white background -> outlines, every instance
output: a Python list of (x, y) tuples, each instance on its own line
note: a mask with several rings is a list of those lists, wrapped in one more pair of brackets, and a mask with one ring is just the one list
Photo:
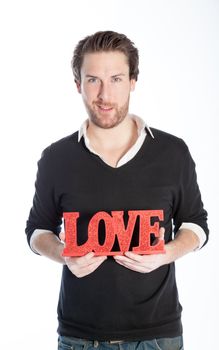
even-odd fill
[(190, 254), (177, 262), (177, 275), (180, 298), (183, 308), (185, 350), (217, 349), (219, 304), (218, 271), (218, 204), (219, 200), (218, 181), (218, 155), (219, 77), (219, 0), (166, 1), (120, 0), (99, 0), (61, 1), (53, 0), (24, 1), (1, 1), (0, 10), (0, 24), (1, 42), (0, 46), (1, 150), (1, 260), (0, 315), (1, 349), (56, 349), (56, 307), (60, 283), (61, 266), (45, 258), (34, 255), (28, 248), (24, 232), (26, 220), (31, 206), (38, 160), (43, 149), (52, 142), (77, 130), (86, 116), (81, 97), (76, 91), (70, 66), (73, 48), (81, 38), (98, 30), (113, 30), (124, 33), (134, 41), (140, 52), (140, 74), (136, 89), (132, 94), (131, 111), (143, 117), (150, 126), (162, 129), (183, 138), (189, 146), (197, 167), (198, 179), (206, 209), (209, 213), (210, 243), (200, 252)]

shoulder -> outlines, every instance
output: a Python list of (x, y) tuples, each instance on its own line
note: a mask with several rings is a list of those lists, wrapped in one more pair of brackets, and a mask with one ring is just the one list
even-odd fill
[(50, 147), (52, 151), (56, 151), (64, 149), (65, 150), (70, 146), (74, 145), (78, 143), (78, 131), (74, 132), (74, 133), (60, 139), (52, 143), (49, 147)]
[(78, 144), (78, 131), (74, 132), (74, 133), (60, 139), (52, 143), (43, 150), (43, 154), (56, 153), (63, 152), (67, 152), (73, 147)]
[(70, 157), (72, 157), (72, 155), (77, 153), (78, 141), (78, 131), (72, 134), (62, 138), (52, 143), (45, 148), (42, 153), (41, 158), (39, 162), (42, 163), (47, 164), (48, 166), (52, 164), (57, 163), (57, 161), (65, 161)]
[(153, 141), (154, 145), (155, 145), (164, 151), (169, 151), (167, 152), (181, 154), (182, 156), (188, 154), (189, 150), (187, 145), (183, 139), (174, 135), (161, 130), (159, 130), (155, 128), (150, 128), (152, 132), (154, 137)]

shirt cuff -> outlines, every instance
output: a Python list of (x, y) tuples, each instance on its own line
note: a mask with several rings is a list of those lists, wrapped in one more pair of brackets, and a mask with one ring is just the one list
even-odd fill
[(200, 249), (204, 244), (206, 240), (206, 235), (202, 227), (196, 224), (192, 223), (182, 223), (182, 224), (179, 229), (187, 229), (192, 231), (198, 236), (199, 240), (199, 246), (193, 251), (196, 251)]

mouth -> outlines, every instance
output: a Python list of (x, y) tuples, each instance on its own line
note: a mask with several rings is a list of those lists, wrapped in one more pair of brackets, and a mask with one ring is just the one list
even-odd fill
[(109, 107), (100, 105), (97, 105), (98, 109), (102, 112), (107, 113), (105, 112), (109, 112), (114, 109), (112, 108), (114, 107)]

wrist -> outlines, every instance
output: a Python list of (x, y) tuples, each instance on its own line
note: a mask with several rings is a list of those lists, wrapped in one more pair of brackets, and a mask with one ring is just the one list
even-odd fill
[(165, 246), (165, 264), (169, 264), (175, 261), (177, 258), (176, 250), (174, 246), (174, 241), (172, 241), (168, 243)]

